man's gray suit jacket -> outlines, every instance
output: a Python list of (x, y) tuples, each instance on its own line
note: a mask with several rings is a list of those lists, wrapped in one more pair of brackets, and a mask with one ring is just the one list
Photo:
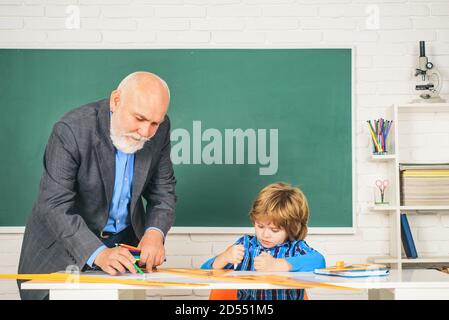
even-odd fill
[[(43, 175), (40, 182), (39, 192), (26, 226), (19, 264), (19, 273), (46, 273), (64, 270), (70, 265), (75, 265), (81, 270), (92, 253), (102, 245), (99, 235), (107, 223), (113, 193), (115, 174), (115, 150), (110, 137), (110, 119), (109, 98), (82, 106), (67, 113), (55, 124), (46, 147), (43, 162)], [(141, 238), (148, 227), (158, 227), (165, 235), (174, 223), (176, 198), (175, 191), (176, 181), (170, 156), (170, 122), (167, 115), (154, 136), (136, 153), (131, 198), (129, 205), (130, 222), (137, 238)], [(37, 290), (21, 290), (21, 299), (43, 299), (49, 292)], [(142, 198), (148, 201), (145, 210)]]

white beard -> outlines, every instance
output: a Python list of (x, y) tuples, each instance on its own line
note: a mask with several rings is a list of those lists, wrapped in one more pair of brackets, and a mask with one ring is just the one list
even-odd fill
[[(142, 137), (138, 137), (138, 134), (136, 133), (119, 134), (116, 132), (111, 124), (110, 130), (111, 134), (110, 135), (113, 145), (119, 150), (124, 153), (128, 154), (132, 154), (143, 148), (145, 142), (151, 140)], [(134, 140), (128, 137), (138, 138), (140, 140)]]

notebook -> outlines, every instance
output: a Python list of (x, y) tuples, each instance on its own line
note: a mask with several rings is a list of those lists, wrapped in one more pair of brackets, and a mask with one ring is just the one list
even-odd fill
[(315, 268), (314, 273), (320, 275), (332, 276), (349, 277), (351, 278), (360, 277), (387, 276), (389, 273), (389, 269), (385, 265), (375, 264), (349, 264), (349, 265), (329, 267), (328, 268), (316, 269)]

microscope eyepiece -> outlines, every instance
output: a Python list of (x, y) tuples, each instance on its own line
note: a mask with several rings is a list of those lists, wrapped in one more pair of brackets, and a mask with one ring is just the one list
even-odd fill
[(425, 57), (425, 41), (421, 41), (419, 42), (420, 46), (420, 57)]

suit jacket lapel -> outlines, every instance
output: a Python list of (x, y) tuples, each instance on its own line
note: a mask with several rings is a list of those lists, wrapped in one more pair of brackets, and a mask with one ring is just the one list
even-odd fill
[(135, 153), (135, 157), (134, 170), (132, 192), (132, 198), (130, 208), (130, 214), (132, 214), (138, 199), (139, 199), (143, 189), (145, 181), (146, 181), (151, 164), (152, 160), (152, 149), (153, 141), (151, 140), (146, 142), (143, 148)]
[(111, 205), (115, 176), (115, 150), (110, 137), (110, 118), (109, 99), (106, 99), (100, 102), (101, 106), (99, 110), (97, 129), (97, 140), (95, 148), (99, 163), (99, 166), (107, 200), (107, 216)]

